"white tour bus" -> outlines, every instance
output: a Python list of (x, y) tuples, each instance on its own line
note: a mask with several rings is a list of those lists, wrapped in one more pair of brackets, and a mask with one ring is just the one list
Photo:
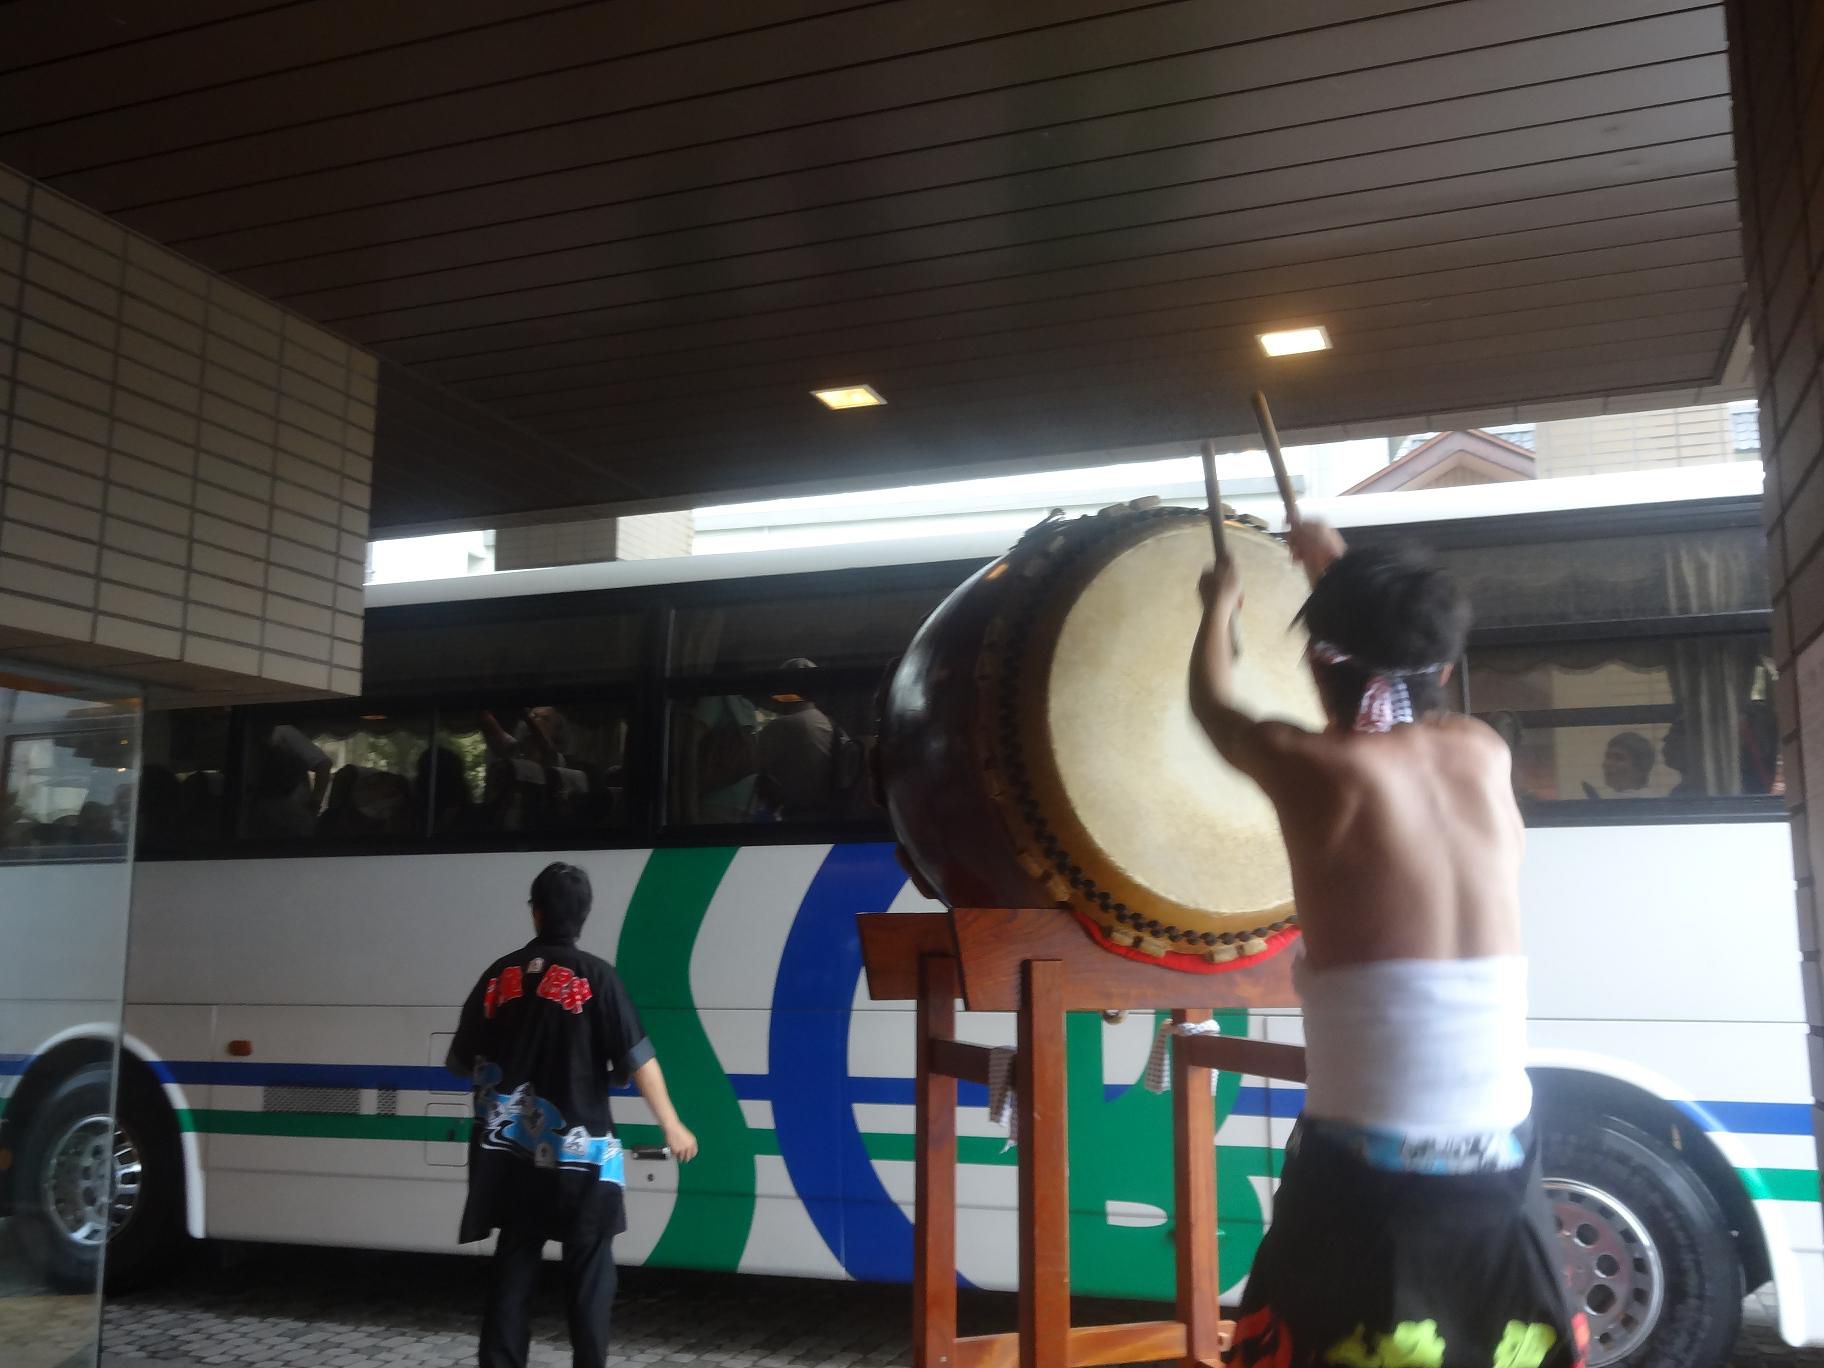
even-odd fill
[[(871, 1004), (861, 983), (855, 913), (926, 907), (907, 883), (864, 782), (875, 686), (925, 614), (1000, 547), (975, 537), (540, 570), (369, 589), (366, 697), (352, 701), (155, 714), (146, 719), (117, 1138), (120, 1189), (97, 1180), (93, 1117), (107, 1114), (108, 992), (69, 979), (85, 916), (65, 892), (51, 915), (32, 893), (46, 859), (85, 866), (98, 906), (119, 892), (121, 835), (102, 832), (78, 772), (97, 747), (48, 732), (66, 775), (28, 814), (7, 794), (0, 998), (0, 1192), (61, 1277), (81, 1276), (111, 1227), (110, 1276), (143, 1275), (169, 1241), (189, 1236), (439, 1251), (455, 1247), (470, 1109), (464, 1083), (441, 1068), (458, 1003), (482, 965), (525, 938), (525, 888), (559, 854), (590, 871), (597, 901), (583, 944), (619, 964), (703, 1153), (690, 1167), (632, 1161), (623, 1262), (878, 1280), (909, 1277), (913, 1036), (903, 1008)], [(1525, 885), (1535, 1083), (1565, 1255), (1596, 1335), (1590, 1359), (1711, 1367), (1728, 1351), (1745, 1292), (1772, 1283), (1788, 1341), (1824, 1342), (1824, 1251), (1757, 488), (1739, 471), (1701, 481), (1604, 479), (1340, 499), (1328, 512), (1358, 540), (1400, 534), (1429, 544), (1467, 583), (1478, 614), (1460, 701), (1508, 737), (1530, 830)], [(1171, 1289), (1169, 1102), (1139, 1087), (1152, 1023), (1071, 1021), (1072, 1279), (1084, 1293), (1160, 1297)], [(1234, 1291), (1265, 1227), (1300, 1088), (1225, 1074), (1217, 1091), (1222, 1279)], [(971, 1284), (1006, 1287), (1015, 1269), (1014, 1156), (965, 1088), (959, 1256)], [(808, 705), (833, 723), (816, 793), (778, 785), (773, 716)], [(1297, 1041), (1296, 1012), (1231, 1013), (1229, 1030)], [(645, 1142), (651, 1118), (634, 1097), (618, 1104), (624, 1137)], [(1012, 1042), (1010, 1020), (966, 1021), (969, 1039)]]

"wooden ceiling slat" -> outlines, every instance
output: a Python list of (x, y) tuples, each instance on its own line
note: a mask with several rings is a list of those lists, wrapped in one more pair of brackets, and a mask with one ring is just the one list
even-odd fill
[(1738, 213), (1732, 199), (1639, 213), (1610, 213), (1560, 226), (1531, 228), (1378, 252), (1351, 253), (1347, 230), (1306, 239), (1304, 253), (1276, 240), (1128, 262), (1086, 281), (1063, 275), (1016, 277), (929, 293), (847, 299), (830, 304), (760, 313), (708, 314), (709, 299), (670, 324), (611, 332), (605, 325), (583, 338), (424, 364), (422, 373), (486, 399), (492, 377), (520, 387), (577, 367), (599, 366), (605, 374), (648, 359), (660, 368), (671, 358), (712, 349), (733, 361), (759, 343), (770, 352), (781, 344), (832, 336), (836, 345), (862, 345), (882, 331), (911, 340), (1014, 327), (1024, 320), (1068, 319), (1100, 311), (1151, 308), (1174, 302), (1210, 304), (1269, 293), (1361, 287), (1424, 289), (1433, 278), (1442, 295), (1473, 287), (1481, 272), (1520, 269), (1550, 277), (1558, 257), (1569, 275), (1602, 268), (1584, 264), (1593, 253), (1619, 266), (1637, 257), (1645, 265), (1739, 253)]
[(852, 382), (871, 383), (888, 395), (941, 382), (947, 373), (1002, 374), (1008, 360), (1017, 358), (1020, 371), (1047, 366), (1086, 348), (1167, 349), (1215, 332), (1242, 328), (1250, 338), (1265, 327), (1321, 319), (1335, 335), (1347, 335), (1364, 324), (1379, 330), (1448, 324), (1461, 319), (1500, 320), (1546, 310), (1565, 322), (1590, 321), (1616, 313), (1683, 311), (1700, 299), (1704, 307), (1732, 308), (1742, 289), (1739, 262), (1727, 259), (1693, 265), (1479, 291), (1448, 299), (1428, 295), (1397, 302), (1355, 303), (1347, 292), (1268, 297), (1229, 309), (1186, 307), (1149, 315), (1101, 319), (1072, 326), (1038, 323), (1016, 332), (868, 351), (858, 347), (811, 358), (748, 359), (742, 364), (601, 380), (524, 395), (489, 397), (491, 408), (528, 424), (568, 411), (632, 411), (667, 400), (700, 399), (708, 388), (716, 395), (806, 393), (815, 387)]
[[(527, 181), (486, 197), (495, 204), (520, 202), (524, 216), (509, 222), (452, 231), (448, 221), (424, 220), (425, 236), (387, 237), (364, 249), (324, 252), (324, 223), (314, 220), (194, 244), (260, 290), (279, 296), (306, 288), (409, 275), (653, 234), (670, 227), (698, 227), (887, 197), (903, 201), (915, 192), (945, 189), (1009, 208), (1069, 195), (1052, 187), (1060, 178), (1084, 176), (1085, 164), (1145, 153), (1166, 164), (1200, 143), (1225, 176), (1286, 165), (1307, 154), (1317, 121), (1338, 120), (1323, 138), (1335, 158), (1727, 94), (1727, 60), (1714, 54), (1376, 112), (1349, 108), (1331, 82), (1277, 88), (1288, 124), (1265, 123), (1267, 101), (1226, 96), (1136, 112), (1126, 112), (857, 161), (841, 159), (854, 145), (849, 131), (823, 126), (796, 132), (814, 168), (694, 189), (644, 187), (636, 168), (617, 167), (622, 176), (597, 173), (596, 200), (575, 200), (554, 211)], [(720, 168), (724, 177), (750, 165), (737, 143), (708, 155), (649, 159), (664, 165), (689, 160)], [(263, 251), (277, 258), (267, 266), (255, 254)], [(1384, 81), (1370, 88), (1392, 99)]]
[[(607, 245), (649, 254), (653, 238), (669, 232), (685, 251), (689, 235), (713, 245), (739, 241), (752, 248), (839, 231), (855, 234), (979, 215), (988, 207), (1000, 214), (1207, 179), (1270, 176), (1308, 154), (1314, 133), (1308, 126), (1212, 139), (1213, 124), (1176, 109), (1144, 134), (1124, 118), (1118, 131), (1096, 124), (1029, 135), (1057, 164), (1013, 174), (1008, 167), (1038, 160), (998, 146), (967, 146), (929, 155), (917, 172), (902, 164), (838, 167), (816, 173), (625, 204), (351, 253), (312, 257), (238, 273), (250, 285), (280, 299), (332, 283), (342, 289), (400, 279), (399, 287), (375, 296), (392, 305), (465, 294), (467, 280), (508, 281), (515, 287), (602, 273)], [(1721, 58), (1587, 78), (1539, 89), (1498, 92), (1437, 106), (1350, 118), (1324, 138), (1338, 186), (1387, 183), (1377, 162), (1395, 148), (1434, 148), (1434, 177), (1456, 173), (1454, 167), (1505, 155), (1536, 160), (1553, 154), (1553, 135), (1590, 150), (1692, 135), (1668, 130), (1658, 107), (1689, 111), (1687, 125), (1714, 134), (1728, 129), (1727, 66)], [(1257, 203), (1279, 196), (1270, 180), (1249, 183)]]
[(1118, 231), (1072, 232), (1073, 215), (1052, 214), (1053, 238), (1036, 236), (1012, 246), (993, 246), (995, 222), (915, 230), (877, 238), (631, 273), (613, 278), (373, 315), (330, 319), (353, 338), (412, 360), (508, 345), (518, 339), (586, 328), (603, 309), (700, 293), (745, 291), (746, 307), (773, 307), (857, 294), (925, 290), (1012, 274), (1105, 268), (1111, 261), (1352, 227), (1365, 228), (1363, 250), (1380, 250), (1452, 234), (1438, 230), (1451, 223), (1487, 223), (1491, 231), (1523, 226), (1529, 213), (1549, 216), (1579, 192), (1602, 194), (1627, 183), (1689, 178), (1730, 166), (1731, 138), (1720, 135), (1641, 149), (1631, 149), (1402, 187), (1398, 196), (1375, 188), (1316, 200), (1196, 214), (1198, 205), (1221, 204), (1221, 185), (1083, 206), (1083, 219), (1113, 226), (1145, 209), (1181, 209), (1182, 214)]
[[(1105, 464), (1109, 450), (1185, 440), (1187, 434), (1241, 435), (1253, 432), (1243, 384), (1231, 396), (1210, 386), (1148, 386), (1118, 408), (1066, 393), (1049, 405), (1013, 414), (971, 415), (907, 435), (832, 438), (826, 435), (756, 433), (752, 442), (709, 444), (659, 453), (629, 446), (624, 460), (664, 465), (677, 471), (669, 504), (682, 507), (724, 500), (731, 490), (749, 498), (780, 490), (811, 492), (956, 478), (956, 470), (1054, 469)], [(1682, 380), (1687, 396), (1708, 381), (1715, 359), (1711, 348), (1679, 338), (1643, 342), (1619, 355), (1613, 348), (1593, 357), (1547, 358), (1535, 367), (1506, 363), (1454, 370), (1452, 391), (1465, 397), (1462, 410), (1510, 404), (1518, 382), (1538, 402), (1674, 387)], [(1374, 381), (1347, 385), (1281, 373), (1271, 379), (1275, 412), (1284, 433), (1424, 418), (1429, 410), (1411, 405), (1411, 392)]]
[[(106, 104), (51, 120), (22, 117), (20, 130), (0, 135), (0, 154), (30, 158), (60, 175), (107, 168), (184, 148), (207, 148), (222, 141), (222, 128), (231, 126), (241, 139), (364, 116), (417, 101), (446, 99), (518, 79), (535, 79), (575, 68), (591, 54), (613, 52), (615, 62), (856, 7), (856, 0), (770, 0), (763, 14), (748, 6), (644, 0), (634, 4), (579, 4), (574, 0), (463, 0), (458, 4), (372, 6), (369, 0), (313, 0), (310, 6), (262, 21), (316, 38), (304, 44), (224, 27), (191, 35), (187, 66), (161, 61), (114, 91), (101, 82), (122, 73), (92, 73), (85, 67), (64, 74), (75, 92)], [(213, 71), (248, 73), (243, 47), (269, 53), (270, 70), (213, 83)], [(156, 117), (134, 125), (115, 117), (120, 106), (157, 100)], [(138, 54), (127, 50), (115, 58), (125, 68)], [(10, 96), (0, 81), (0, 102)]]
[(115, 0), (12, 0), (0, 10), (0, 73), (51, 63), (282, 6), (289, 0), (161, 0), (159, 4), (119, 3)]
[[(1286, 78), (1311, 78), (1664, 11), (1662, 0), (1605, 0), (1594, 6), (1567, 0), (1533, 0), (1524, 6), (1481, 0), (1409, 10), (1416, 0), (1282, 0), (1273, 6), (1215, 5), (1193, 0), (1072, 24), (1056, 21), (1095, 10), (1094, 0), (1019, 0), (1017, 5), (954, 7), (922, 0), (880, 12), (912, 20), (914, 41), (931, 26), (960, 37), (938, 14), (1036, 16), (1034, 22), (1054, 25), (992, 40), (855, 65), (860, 53), (892, 51), (877, 35), (845, 43), (804, 36), (772, 53), (730, 43), (727, 60), (709, 61), (693, 49), (636, 58), (624, 72), (581, 71), (168, 153), (58, 182), (61, 189), (112, 211), (143, 208), (163, 201), (272, 179), (275, 166), (291, 175), (460, 145), (468, 175), (496, 181), (526, 174), (565, 137), (580, 138), (561, 166), (600, 160), (615, 130), (592, 126), (606, 115), (653, 105), (673, 148), (770, 128), (845, 118), (890, 107), (970, 94), (1229, 45), (1228, 59), (1246, 87), (1278, 83), (1261, 72), (1286, 68)], [(1296, 31), (1360, 15), (1373, 20), (1349, 28), (1347, 43)], [(678, 128), (694, 97), (714, 96), (713, 116), (690, 130)], [(1290, 70), (1287, 50), (1320, 54), (1304, 71)], [(293, 202), (338, 208), (301, 185)], [(1236, 49), (1251, 34), (1286, 34)], [(170, 231), (149, 220), (137, 224), (156, 235)], [(516, 144), (506, 136), (516, 132), (533, 134)]]
[[(776, 112), (732, 121), (713, 116), (713, 98), (513, 138), (495, 155), (488, 144), (468, 144), (144, 207), (131, 215), (139, 227), (230, 269), (367, 243), (397, 241), (441, 232), (810, 169), (828, 160), (832, 122), (818, 119), (779, 131)], [(857, 115), (840, 123), (839, 161), (874, 160), (1031, 133), (1064, 132), (1083, 119), (1185, 107), (1208, 112), (1210, 126), (1236, 134), (1460, 98), (1479, 91), (1532, 84), (1542, 72), (1570, 77), (1678, 61), (1721, 51), (1722, 33), (1713, 12), (1691, 11), (1573, 33), (1519, 40), (1499, 48), (1417, 58), (1396, 66), (1330, 74), (1313, 84), (1287, 81), (1260, 88), (1259, 65), (1217, 51), (1173, 55), (1148, 64), (1137, 88), (1130, 68), (1109, 69)], [(717, 141), (709, 135), (732, 124), (734, 133)]]
[[(994, 5), (961, 6), (916, 0), (900, 4), (855, 5), (834, 12), (620, 56), (614, 6), (598, 3), (581, 12), (595, 34), (552, 53), (553, 69), (393, 104), (369, 84), (368, 109), (168, 150), (149, 149), (135, 159), (81, 171), (82, 163), (64, 163), (68, 184), (53, 175), (59, 186), (94, 202), (127, 208), (205, 190), (269, 179), (275, 165), (302, 172), (546, 127), (644, 106), (670, 104), (726, 89), (763, 89), (791, 79), (860, 85), (885, 62), (906, 83), (916, 71), (939, 79), (987, 81), (995, 62), (1002, 62), (996, 84), (1005, 81), (1003, 48), (1030, 49), (1034, 59), (1090, 64), (1090, 53), (1127, 43), (1141, 59), (1152, 43), (1178, 50), (1196, 26), (1188, 15), (1131, 26), (1120, 11), (1153, 4), (1156, 0), (1004, 0)], [(1281, 27), (1278, 8), (1250, 19), (1248, 7), (1220, 7), (1220, 27), (1240, 32)], [(1347, 9), (1387, 10), (1419, 0), (1333, 0)], [(1324, 0), (1290, 0), (1291, 11), (1321, 10)], [(747, 6), (723, 5), (724, 15), (747, 16)], [(52, 149), (35, 148), (36, 156), (54, 157)]]
[[(447, 328), (591, 305), (620, 291), (619, 278), (701, 265), (714, 276), (753, 277), (750, 268), (791, 277), (872, 270), (880, 266), (1099, 237), (1098, 252), (1119, 251), (1119, 233), (1174, 221), (1292, 207), (1310, 228), (1385, 216), (1389, 187), (1398, 187), (1403, 208), (1442, 209), (1489, 199), (1489, 175), (1527, 167), (1526, 194), (1560, 194), (1592, 183), (1584, 158), (1601, 159), (1597, 183), (1611, 183), (1607, 165), (1626, 158), (1632, 171), (1652, 175), (1691, 169), (1687, 156), (1706, 138), (1712, 166), (1726, 164), (1730, 111), (1726, 96), (1317, 163), (1224, 175), (1226, 148), (1180, 149), (1106, 161), (1009, 185), (960, 187), (697, 230), (685, 229), (574, 250), (359, 285), (278, 296), (291, 307), (377, 337), (406, 336)], [(1226, 237), (1220, 222), (1205, 229)]]
[[(1337, 336), (1342, 353), (1330, 359), (1326, 371), (1340, 380), (1355, 372), (1399, 372), (1404, 368), (1603, 346), (1725, 327), (1736, 308), (1730, 291), (1709, 291), (1662, 303), (1651, 300), (1598, 301), (1585, 306), (1442, 321), (1423, 328), (1366, 326)], [(1015, 356), (963, 365), (935, 364), (921, 369), (918, 384), (898, 387), (882, 424), (916, 427), (931, 413), (976, 403), (1018, 406), (1047, 402), (1058, 393), (1101, 385), (1112, 395), (1139, 383), (1173, 375), (1223, 376), (1266, 372), (1251, 330), (1218, 327), (1165, 338), (1138, 339), (1121, 346), (1061, 348), (1042, 365), (1038, 358)], [(686, 403), (660, 401), (643, 408), (611, 407), (522, 418), (527, 428), (560, 439), (666, 442), (713, 430), (768, 430), (829, 421), (802, 389), (697, 394)]]
[(1040, 270), (918, 288), (889, 289), (878, 285), (872, 293), (834, 290), (815, 280), (633, 304), (617, 309), (391, 344), (388, 354), (405, 363), (478, 358), (492, 365), (522, 349), (659, 326), (720, 321), (728, 316), (850, 308), (858, 302), (873, 307), (883, 321), (905, 314), (916, 316), (956, 307), (1079, 293), (1216, 273), (1296, 264), (1342, 262), (1343, 280), (1381, 273), (1368, 259), (1389, 255), (1401, 262), (1434, 254), (1439, 267), (1484, 259), (1489, 239), (1507, 240), (1534, 230), (1601, 235), (1608, 223), (1703, 207), (1726, 210), (1734, 222), (1733, 176), (1726, 170), (1401, 221), (1394, 225), (1375, 223), (1317, 232), (1265, 235), (1241, 242), (1182, 245), (1137, 258), (1101, 264), (1094, 273), (1065, 269)]
[[(375, 4), (370, 0), (307, 0), (0, 76), (0, 110), (7, 111), (0, 135), (0, 157), (28, 161), (49, 178), (82, 167), (116, 162), (187, 142), (218, 139), (226, 117), (236, 129), (260, 128), (283, 115), (270, 98), (306, 83), (334, 90), (334, 71), (317, 71), (318, 65), (368, 52), (381, 61), (394, 60), (384, 49), (428, 41), (460, 30), (493, 25), (558, 5), (563, 0), (443, 0), (435, 5)], [(161, 104), (156, 121), (138, 122), (120, 116), (130, 108), (153, 102)], [(4, 8), (0, 8), (0, 41), (4, 40)]]

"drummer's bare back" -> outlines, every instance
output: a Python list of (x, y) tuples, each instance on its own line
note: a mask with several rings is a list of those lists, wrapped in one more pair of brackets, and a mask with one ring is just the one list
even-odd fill
[[(1192, 688), (1206, 691), (1196, 710), (1225, 759), (1259, 783), (1277, 809), (1289, 855), (1298, 914), (1312, 968), (1398, 958), (1447, 959), (1521, 953), (1517, 876), (1524, 829), (1511, 788), (1511, 755), (1496, 732), (1475, 719), (1445, 715), (1380, 734), (1363, 734), (1335, 724), (1318, 734), (1281, 722), (1255, 720), (1227, 705), (1229, 617), (1240, 597), (1232, 567), (1206, 584), (1207, 611)], [(1308, 523), (1293, 544), (1315, 576), (1342, 550), (1340, 540), (1327, 528)]]

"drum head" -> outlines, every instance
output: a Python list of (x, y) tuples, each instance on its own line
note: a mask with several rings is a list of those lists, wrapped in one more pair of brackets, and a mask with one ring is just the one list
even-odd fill
[[(1003, 813), (1058, 895), (1124, 947), (1222, 962), (1263, 950), (1262, 938), (1292, 917), (1290, 874), (1276, 815), (1260, 788), (1223, 761), (1190, 711), (1187, 665), (1202, 613), (1197, 580), (1213, 558), (1207, 521), (1179, 510), (1161, 510), (1153, 517), (1115, 519), (1038, 578), (1023, 628), (1010, 632), (1008, 672), (1000, 684), (1016, 697), (1014, 725), (1002, 729), (1002, 763), (1016, 781)], [(1231, 524), (1226, 537), (1245, 586), (1234, 694), (1241, 709), (1317, 729), (1324, 718), (1304, 657), (1305, 635), (1293, 622), (1308, 588), (1283, 546), (1262, 534)]]

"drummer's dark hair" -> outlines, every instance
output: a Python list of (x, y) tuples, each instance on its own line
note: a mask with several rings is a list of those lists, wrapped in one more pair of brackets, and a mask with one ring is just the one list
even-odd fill
[(1313, 638), (1350, 657), (1349, 663), (1316, 666), (1315, 674), (1327, 711), (1336, 718), (1354, 718), (1369, 680), (1377, 674), (1405, 674), (1415, 714), (1437, 711), (1445, 699), (1440, 673), (1407, 673), (1456, 662), (1462, 657), (1472, 614), (1466, 595), (1429, 553), (1412, 545), (1394, 543), (1349, 550), (1320, 577), (1299, 616)]
[(531, 884), (530, 902), (539, 916), (540, 935), (551, 940), (574, 941), (580, 934), (592, 907), (592, 886), (585, 871), (573, 865), (557, 862), (546, 866)]

